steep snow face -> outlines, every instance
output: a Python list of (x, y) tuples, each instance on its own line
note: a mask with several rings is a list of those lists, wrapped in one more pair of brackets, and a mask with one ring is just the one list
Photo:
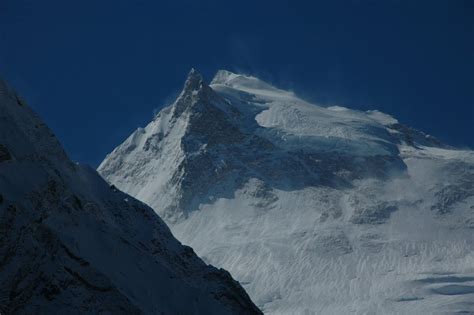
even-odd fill
[(260, 314), (240, 285), (223, 269), (219, 270), (202, 262), (189, 247), (181, 245), (172, 235), (161, 219), (146, 205), (106, 184), (94, 170), (71, 162), (52, 133), (12, 90), (0, 80), (0, 314), (80, 314), (84, 313), (143, 314)]
[(314, 106), (287, 92), (279, 90), (253, 77), (247, 77), (220, 71), (209, 88), (198, 73), (191, 71), (182, 92), (174, 104), (162, 110), (149, 125), (136, 131), (121, 145), (105, 158), (98, 170), (108, 181), (150, 205), (169, 222), (178, 222), (203, 203), (210, 203), (215, 197), (230, 196), (252, 178), (258, 178), (268, 185), (287, 190), (299, 189), (303, 187), (321, 185), (342, 187), (349, 185), (351, 180), (368, 176), (379, 177), (402, 170), (406, 167), (398, 155), (398, 150), (393, 137), (382, 124), (362, 113), (347, 110), (341, 111)]
[[(189, 84), (197, 74), (191, 73), (182, 93), (175, 103), (161, 112), (131, 146), (129, 140), (113, 151), (99, 167), (99, 171), (107, 180), (152, 206), (168, 222), (177, 238), (191, 246), (208, 261), (228, 269), (242, 283), (259, 307), (268, 314), (427, 313), (474, 311), (473, 227), (474, 217), (474, 152), (451, 149), (430, 136), (401, 124), (395, 118), (377, 111), (361, 112), (338, 106), (323, 108), (300, 99), (292, 93), (278, 89), (254, 77), (219, 71), (208, 87), (199, 76), (198, 84)], [(160, 137), (149, 131), (158, 125), (168, 126)], [(158, 149), (150, 154), (145, 142)], [(161, 187), (148, 178), (160, 178)], [(169, 199), (164, 208), (163, 198)]]

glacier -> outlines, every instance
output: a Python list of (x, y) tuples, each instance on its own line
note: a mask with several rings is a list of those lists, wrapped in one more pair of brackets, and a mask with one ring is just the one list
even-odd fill
[(161, 110), (145, 128), (139, 128), (105, 158), (97, 170), (108, 182), (151, 206), (169, 225), (174, 235), (182, 242), (194, 248), (205, 261), (226, 269), (241, 283), (260, 309), (269, 314), (398, 314), (403, 313), (420, 314), (474, 312), (474, 151), (452, 148), (431, 136), (401, 123), (394, 117), (376, 110), (360, 111), (338, 106), (323, 107), (303, 100), (292, 92), (280, 89), (255, 77), (219, 70), (209, 85), (195, 69), (190, 71), (181, 93), (174, 103)]

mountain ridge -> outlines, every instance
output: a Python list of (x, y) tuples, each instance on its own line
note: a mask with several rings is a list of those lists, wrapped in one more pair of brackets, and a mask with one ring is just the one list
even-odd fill
[(190, 247), (184, 246), (173, 237), (168, 227), (149, 207), (106, 183), (93, 168), (71, 162), (53, 133), (4, 82), (0, 81), (0, 229), (0, 312), (7, 314), (51, 314), (66, 313), (70, 314), (110, 312), (120, 314), (224, 314), (261, 314), (238, 283), (225, 270), (212, 267), (199, 259)]
[[(178, 156), (174, 168), (179, 170), (171, 176), (176, 183), (179, 177), (186, 176), (186, 172), (182, 170), (190, 160), (196, 160), (191, 167), (197, 171), (204, 169), (200, 163), (207, 163), (209, 167), (214, 167), (223, 171), (226, 167), (219, 165), (218, 156), (221, 152), (215, 152), (214, 156), (209, 156), (207, 148), (211, 146), (217, 147), (221, 144), (228, 146), (234, 144), (246, 147), (236, 150), (258, 152), (260, 148), (265, 148), (273, 152), (264, 152), (260, 158), (262, 163), (273, 162), (266, 157), (271, 154), (279, 154), (290, 164), (299, 164), (298, 158), (289, 155), (296, 155), (295, 151), (308, 148), (301, 147), (293, 148), (285, 147), (285, 142), (290, 142), (282, 138), (280, 131), (270, 128), (263, 128), (258, 121), (258, 116), (268, 108), (263, 104), (249, 109), (244, 103), (240, 103), (238, 107), (221, 96), (203, 82), (202, 76), (193, 69), (188, 76), (181, 93), (174, 104), (162, 110), (145, 129), (140, 128), (126, 141), (127, 145), (122, 149), (128, 152), (134, 150), (142, 144), (144, 151), (155, 148), (152, 153), (159, 151), (158, 145), (163, 138), (167, 137), (168, 132), (179, 134), (178, 139), (172, 138), (175, 142), (173, 151), (181, 148), (181, 152), (174, 152), (175, 157)], [(399, 164), (398, 167), (403, 168), (402, 164), (397, 159), (398, 149), (393, 145), (390, 149), (385, 149), (385, 138), (367, 145), (377, 147), (378, 151), (363, 158), (369, 163), (378, 163)], [(257, 86), (274, 91), (285, 97), (294, 98), (293, 94), (289, 94), (260, 81), (256, 78), (233, 74), (229, 72), (219, 71), (216, 76), (223, 80), (227, 80), (223, 87), (232, 86), (232, 80), (244, 81), (243, 85), (248, 86), (246, 81), (248, 77), (252, 84), (257, 81)], [(331, 148), (331, 144), (321, 136), (316, 140), (321, 144), (329, 143), (327, 150), (318, 153), (323, 158), (330, 159), (330, 152), (339, 148)], [(97, 169), (107, 178), (109, 174), (114, 176), (106, 164), (111, 162), (106, 158)], [(245, 168), (242, 164), (254, 158), (244, 152), (234, 168)], [(193, 183), (199, 175), (191, 175), (189, 184), (184, 177), (182, 185), (201, 186)], [(379, 154), (378, 150), (387, 157), (382, 161), (372, 161), (371, 155)], [(151, 154), (138, 163), (146, 164), (147, 160), (156, 158)], [(341, 147), (344, 152), (350, 149), (344, 147), (351, 144), (343, 139), (346, 143)], [(122, 168), (123, 163), (119, 161), (117, 166), (110, 166), (114, 169)], [(305, 157), (305, 163), (310, 163), (314, 156)], [(388, 132), (383, 129), (384, 137), (389, 137)], [(293, 181), (306, 180), (301, 176)], [(341, 155), (337, 158), (348, 159)], [(142, 176), (143, 180), (147, 180), (147, 176)], [(228, 77), (223, 78), (222, 72)], [(134, 160), (132, 158), (132, 173)], [(150, 129), (149, 136), (146, 129)], [(279, 148), (283, 141), (283, 148)], [(144, 137), (149, 137), (143, 142)]]
[[(472, 263), (474, 207), (474, 151), (455, 149), (422, 132), (406, 126), (391, 116), (377, 111), (359, 111), (337, 106), (321, 107), (298, 98), (294, 93), (281, 90), (254, 77), (219, 71), (210, 85), (198, 85), (205, 93), (192, 93), (185, 99), (186, 86), (174, 104), (162, 110), (150, 124), (131, 136), (105, 159), (98, 170), (106, 180), (150, 205), (161, 215), (181, 241), (192, 246), (205, 260), (228, 269), (244, 286), (260, 308), (268, 314), (364, 313), (420, 313), (474, 311), (469, 301), (474, 285)], [(183, 109), (178, 116), (172, 116), (177, 104)], [(453, 286), (457, 288), (455, 294), (449, 294)], [(458, 278), (443, 278), (450, 273)]]

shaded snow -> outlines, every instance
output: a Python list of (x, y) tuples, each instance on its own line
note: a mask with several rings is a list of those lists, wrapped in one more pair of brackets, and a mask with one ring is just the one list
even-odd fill
[[(34, 113), (1, 80), (0, 82), (0, 222), (0, 314), (99, 314), (260, 314), (239, 284), (224, 270), (207, 265), (196, 256), (191, 248), (184, 246), (175, 239), (166, 225), (149, 207), (109, 185), (92, 168), (71, 163), (56, 138)], [(129, 145), (141, 141), (144, 130), (138, 130), (129, 140)]]

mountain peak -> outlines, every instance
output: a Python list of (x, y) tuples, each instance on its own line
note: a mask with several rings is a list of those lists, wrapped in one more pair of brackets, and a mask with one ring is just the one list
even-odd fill
[(235, 73), (225, 70), (219, 70), (216, 74), (211, 82), (211, 85), (218, 86), (224, 86), (239, 90), (246, 92), (250, 92), (256, 94), (263, 92), (264, 94), (269, 92), (288, 95), (292, 95), (291, 92), (281, 90), (257, 77), (252, 75), (240, 74)]
[(192, 68), (188, 74), (185, 84), (185, 90), (198, 90), (204, 84), (204, 80), (202, 76), (196, 69)]
[(211, 84), (224, 84), (233, 79), (241, 75), (225, 70), (222, 69), (217, 71), (212, 81), (211, 80)]
[[(430, 303), (435, 299), (446, 299), (446, 305), (473, 312), (462, 307), (472, 299), (464, 286), (452, 295), (456, 282), (472, 280), (472, 244), (467, 240), (474, 225), (474, 153), (443, 148), (422, 133), (400, 124), (395, 118), (378, 111), (360, 111), (338, 106), (324, 107), (304, 101), (290, 91), (279, 89), (255, 77), (219, 70), (209, 86), (204, 85), (197, 91), (185, 91), (170, 110), (164, 108), (160, 117), (147, 126), (144, 133), (135, 133), (108, 156), (100, 166), (100, 172), (111, 184), (149, 204), (171, 225), (172, 232), (185, 244), (189, 244), (213, 263), (229, 269), (238, 280), (244, 282), (250, 294), (266, 313), (301, 314), (315, 309), (320, 313), (381, 312), (381, 304), (400, 313), (420, 312), (439, 313), (439, 304)], [(363, 293), (368, 283), (375, 283), (377, 292), (369, 297)], [(457, 276), (442, 276), (438, 270)], [(330, 291), (340, 292), (336, 300)], [(340, 290), (348, 285), (356, 290)], [(353, 269), (354, 265), (371, 267)]]

